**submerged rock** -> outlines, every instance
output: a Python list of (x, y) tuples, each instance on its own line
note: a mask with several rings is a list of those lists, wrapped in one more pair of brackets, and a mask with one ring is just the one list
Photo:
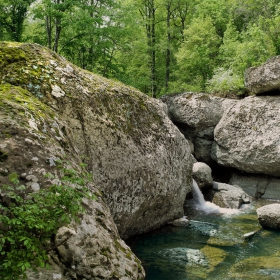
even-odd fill
[(189, 225), (189, 221), (188, 219), (183, 217), (184, 218), (177, 219), (170, 223), (168, 224), (178, 227), (185, 227)]
[(230, 268), (228, 275), (229, 279), (241, 279), (248, 280), (253, 279), (251, 280), (257, 279), (268, 280), (279, 279), (280, 275), (280, 257), (279, 253), (271, 256), (266, 256), (254, 257), (248, 258), (239, 262)]
[(276, 203), (272, 204), (266, 205), (257, 209), (258, 218), (259, 222), (264, 228), (275, 229), (280, 229), (280, 205), (279, 203)]

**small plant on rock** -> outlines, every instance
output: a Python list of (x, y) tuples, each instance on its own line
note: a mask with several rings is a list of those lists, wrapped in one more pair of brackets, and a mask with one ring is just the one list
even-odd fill
[(63, 225), (70, 223), (72, 219), (77, 220), (80, 213), (85, 212), (82, 202), (83, 197), (94, 198), (87, 189), (86, 185), (90, 178), (84, 173), (81, 177), (72, 169), (62, 169), (63, 176), (60, 180), (61, 184), (55, 184), (48, 188), (44, 188), (37, 192), (29, 193), (24, 185), (20, 185), (17, 173), (12, 173), (9, 177), (11, 184), (7, 185), (1, 186), (0, 191), (0, 279), (7, 280), (26, 279), (26, 270), (31, 268), (36, 270), (36, 267), (48, 267), (48, 253), (52, 248), (52, 239), (59, 228)]

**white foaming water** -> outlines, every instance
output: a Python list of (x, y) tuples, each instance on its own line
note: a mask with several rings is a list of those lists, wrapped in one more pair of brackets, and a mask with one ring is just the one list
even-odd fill
[(197, 184), (195, 180), (193, 178), (193, 196), (197, 203), (196, 206), (196, 208), (203, 211), (207, 213), (218, 213), (228, 215), (234, 214), (238, 214), (240, 212), (238, 209), (222, 208), (218, 206), (213, 203), (207, 201), (207, 203), (204, 198), (204, 197)]

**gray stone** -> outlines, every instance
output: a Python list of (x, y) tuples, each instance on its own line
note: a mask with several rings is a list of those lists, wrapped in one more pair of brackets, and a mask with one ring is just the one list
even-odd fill
[(280, 172), (280, 148), (279, 144), (280, 140), (280, 113), (280, 96), (269, 96), (255, 97), (251, 96), (239, 101), (237, 104), (225, 112), (219, 123), (216, 127), (214, 132), (215, 136), (215, 141), (212, 147), (212, 158), (221, 165), (235, 168), (248, 173), (257, 173), (275, 176), (279, 176)]
[(280, 231), (280, 204), (278, 203), (273, 203), (275, 204), (270, 204), (259, 208), (257, 209), (258, 219), (261, 225), (266, 228), (273, 229), (279, 229)]
[(189, 92), (172, 96), (164, 96), (162, 99), (167, 105), (170, 118), (178, 127), (185, 137), (194, 143), (194, 155), (199, 161), (203, 161), (207, 163), (213, 162), (211, 155), (211, 150), (214, 137), (214, 128), (220, 120), (225, 110), (233, 106), (238, 100), (227, 99), (209, 95), (209, 94)]
[[(2, 62), (0, 77), (5, 85), (0, 110), (0, 131), (5, 131), (5, 135), (1, 134), (0, 140), (1, 154), (9, 156), (1, 157), (0, 169), (6, 168), (10, 173), (25, 174), (37, 177), (37, 182), (30, 180), (27, 184), (37, 183), (43, 190), (51, 185), (51, 179), (62, 180), (63, 175), (59, 165), (76, 171), (79, 176), (86, 171), (93, 177), (93, 182), (86, 185), (97, 200), (90, 203), (84, 202), (86, 212), (81, 218), (80, 222), (67, 225), (57, 233), (55, 241), (57, 248), (49, 253), (51, 259), (55, 259), (55, 263), (50, 270), (50, 278), (62, 274), (62, 279), (113, 279), (130, 280), (143, 279), (145, 274), (140, 262), (121, 239), (151, 230), (183, 216), (183, 203), (187, 193), (191, 191), (192, 160), (189, 146), (185, 138), (167, 116), (166, 107), (161, 101), (153, 99), (134, 89), (117, 82), (106, 79), (76, 67), (54, 53), (38, 45), (1, 42)], [(6, 59), (5, 50), (22, 59), (12, 61)], [(9, 184), (9, 178), (0, 174), (1, 185)], [(54, 156), (64, 160), (60, 164), (49, 160)], [(38, 276), (29, 276), (29, 279), (42, 279)], [(45, 178), (45, 173), (50, 173), (53, 177)], [(72, 230), (76, 232), (67, 239)], [(26, 102), (18, 103), (23, 97)], [(77, 186), (72, 182), (71, 187)], [(27, 138), (34, 142), (26, 141)]]
[(163, 101), (167, 104), (170, 117), (172, 121), (184, 124), (192, 128), (195, 128), (195, 131), (200, 131), (205, 129), (211, 127), (215, 126), (220, 120), (225, 109), (230, 107), (237, 102), (235, 100), (227, 99), (209, 95), (210, 94), (186, 92), (186, 93), (180, 94), (173, 96), (163, 98)]
[(273, 199), (280, 200), (280, 179), (268, 176), (255, 175), (249, 174), (239, 174), (233, 173), (229, 181), (229, 184), (233, 185), (237, 185), (240, 187), (247, 193), (251, 196), (257, 198), (269, 199)]
[(280, 88), (280, 56), (276, 56), (267, 60), (265, 63), (258, 67), (254, 67), (248, 68), (245, 72), (245, 85), (249, 90), (252, 93), (257, 95), (260, 94), (270, 91), (275, 90), (279, 90)]
[(185, 227), (189, 225), (189, 221), (188, 219), (183, 217), (184, 218), (177, 219), (170, 223), (172, 225), (178, 227)]
[(213, 182), (213, 190), (215, 191), (212, 202), (217, 205), (224, 208), (239, 209), (242, 204), (246, 204), (251, 202), (252, 198), (239, 187), (235, 185), (235, 186), (223, 183)]
[[(49, 137), (61, 146), (73, 160), (86, 163), (88, 170), (92, 173), (95, 183), (103, 191), (105, 201), (109, 207), (120, 234), (125, 239), (136, 234), (143, 233), (183, 216), (183, 203), (186, 195), (191, 189), (192, 160), (189, 146), (186, 140), (177, 128), (170, 120), (166, 113), (166, 106), (162, 101), (153, 99), (134, 89), (117, 82), (114, 82), (82, 70), (59, 57), (47, 52), (42, 48), (36, 45), (32, 54), (33, 60), (26, 67), (38, 61), (48, 69), (55, 82), (48, 80), (40, 82), (48, 89), (39, 93), (47, 95), (40, 100), (44, 101), (45, 117), (37, 116), (32, 112), (28, 115), (32, 116), (27, 121), (28, 129), (32, 135), (26, 134), (23, 140), (36, 138)], [(13, 75), (20, 75), (17, 63), (13, 63), (7, 74), (3, 68), (5, 75), (5, 81), (9, 82)], [(30, 45), (21, 44), (20, 51), (30, 56)], [(27, 82), (18, 86), (29, 89), (32, 95), (37, 96), (37, 89), (32, 90)], [(59, 158), (64, 158), (54, 153), (50, 153), (46, 159), (52, 169), (53, 165), (49, 160), (53, 155)], [(41, 164), (40, 154), (28, 158), (37, 158), (36, 163), (32, 161), (30, 164)], [(68, 82), (63, 85), (59, 82), (64, 77)], [(52, 95), (53, 91), (66, 93)], [(49, 121), (48, 116), (53, 114), (53, 118)], [(41, 126), (45, 129), (40, 131)]]
[(201, 161), (210, 164), (214, 161), (213, 160), (211, 157), (211, 153), (213, 142), (213, 140), (203, 139), (205, 138), (196, 137), (194, 143), (195, 150), (194, 153), (195, 158), (199, 161)]
[(193, 178), (201, 189), (205, 188), (209, 188), (212, 187), (213, 183), (213, 180), (211, 172), (212, 172), (210, 167), (206, 164), (202, 162), (195, 162), (193, 166)]

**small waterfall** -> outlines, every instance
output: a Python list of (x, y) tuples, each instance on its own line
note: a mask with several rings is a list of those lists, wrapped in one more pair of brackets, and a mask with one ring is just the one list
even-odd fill
[(198, 186), (198, 185), (194, 179), (193, 180), (192, 190), (193, 192), (193, 196), (196, 201), (198, 205), (197, 206), (202, 209), (206, 207), (206, 202), (203, 195)]
[(193, 183), (192, 187), (193, 195), (195, 202), (197, 203), (196, 206), (197, 209), (204, 211), (208, 213), (212, 213), (229, 214), (236, 214), (240, 212), (238, 209), (221, 208), (213, 203), (207, 201), (207, 203), (204, 198), (204, 197), (195, 180), (193, 178)]

